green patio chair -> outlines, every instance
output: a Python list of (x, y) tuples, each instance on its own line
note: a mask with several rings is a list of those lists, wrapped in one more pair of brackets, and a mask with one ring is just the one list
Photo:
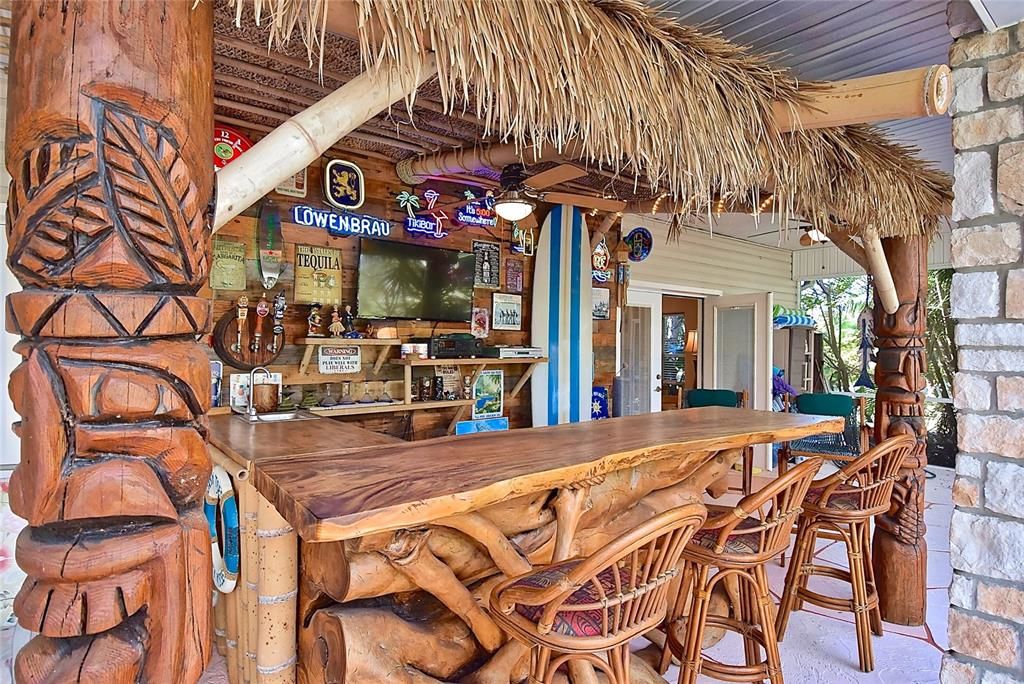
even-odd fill
[(783, 443), (779, 460), (779, 475), (785, 472), (791, 459), (798, 456), (819, 457), (842, 463), (854, 461), (870, 448), (870, 429), (866, 420), (866, 401), (864, 397), (854, 397), (842, 394), (806, 393), (791, 397), (787, 394), (784, 398), (784, 410), (788, 412), (843, 417), (846, 421), (844, 432), (835, 434), (820, 434)]
[[(679, 408), (694, 408), (714, 406), (742, 408), (747, 407), (749, 395), (746, 390), (736, 391), (725, 389), (693, 389), (679, 393)], [(751, 494), (753, 467), (753, 450), (750, 446), (743, 450), (742, 463), (742, 481), (741, 490), (744, 496)]]

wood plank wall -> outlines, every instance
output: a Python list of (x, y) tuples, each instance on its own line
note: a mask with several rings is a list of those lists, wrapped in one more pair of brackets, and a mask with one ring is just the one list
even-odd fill
[[(391, 240), (471, 252), (473, 240), (501, 241), (501, 288), (496, 292), (508, 292), (505, 281), (505, 260), (510, 258), (523, 260), (523, 331), (491, 331), (484, 344), (530, 345), (533, 259), (511, 253), (509, 225), (501, 220), (495, 229), (450, 227), (450, 235), (440, 240), (406, 233), (401, 222), (406, 213), (393, 201), (398, 192), (411, 189), (400, 181), (391, 162), (365, 157), (354, 151), (344, 157), (358, 164), (364, 172), (367, 198), (360, 212), (392, 221)], [(342, 293), (343, 303), (355, 305), (360, 238), (328, 236), (327, 231), (290, 224), (291, 207), (298, 205), (328, 208), (322, 193), (322, 167), (327, 157), (307, 168), (308, 192), (304, 200), (273, 193), (269, 196), (280, 206), (284, 237), (283, 273), (274, 290), (266, 293), (269, 301), (283, 288), (289, 305), (285, 319), (285, 347), (271, 369), (283, 372), (285, 384), (297, 376), (298, 364), (305, 348), (294, 344), (295, 339), (306, 336), (309, 306), (293, 304), (295, 244), (327, 246), (342, 250), (343, 272)], [(456, 409), (439, 409), (335, 418), (407, 439), (423, 439), (443, 435)], [(264, 292), (258, 274), (255, 207), (219, 230), (214, 239), (246, 243), (247, 294), (251, 308)], [(383, 381), (392, 397), (402, 397), (402, 368), (386, 363), (379, 374), (373, 374), (374, 349), (365, 349), (362, 373), (318, 378), (331, 379), (333, 396), (339, 396), (342, 381), (351, 380), (353, 394), (358, 400), (367, 381), (373, 394), (379, 393)], [(612, 321), (594, 321), (595, 384), (611, 387), (615, 369), (615, 307), (617, 303), (614, 283), (608, 284), (612, 291)], [(530, 393), (527, 388), (513, 400), (507, 393), (523, 371), (522, 366), (504, 366), (506, 391), (505, 412), (513, 428), (531, 425)], [(432, 332), (469, 332), (469, 324), (397, 321), (399, 337), (429, 337)], [(242, 291), (212, 290), (208, 287), (202, 292), (213, 300), (214, 321), (232, 310)], [(434, 188), (443, 194), (438, 203), (456, 199), (467, 186), (433, 182), (418, 189)], [(491, 309), (492, 290), (476, 289), (473, 306)], [(240, 371), (225, 366), (221, 401), (226, 405), (230, 373)], [(324, 307), (325, 326), (330, 322), (329, 307)], [(601, 216), (589, 218), (588, 222), (595, 228)], [(620, 236), (617, 230), (610, 236), (613, 246)], [(312, 385), (322, 396), (325, 385)], [(309, 371), (316, 371), (315, 354)], [(546, 215), (547, 207), (541, 206), (539, 216)], [(210, 347), (210, 359), (218, 358)], [(361, 330), (366, 322), (356, 321)], [(429, 375), (429, 368), (417, 371)], [(253, 141), (260, 136), (249, 132)], [(397, 358), (397, 349), (390, 354)]]

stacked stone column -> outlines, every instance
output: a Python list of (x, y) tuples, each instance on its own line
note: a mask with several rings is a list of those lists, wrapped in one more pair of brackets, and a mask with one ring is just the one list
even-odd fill
[(957, 39), (949, 54), (956, 91), (952, 109), (955, 157), (954, 218), (958, 223), (952, 234), (952, 254), (955, 271), (951, 299), (960, 371), (955, 379), (955, 400), (959, 415), (959, 442), (950, 545), (954, 577), (950, 592), (949, 641), (951, 650), (943, 660), (941, 679), (945, 684), (1011, 684), (1024, 681), (1024, 515), (1024, 263), (1022, 259), (1022, 225), (1024, 221), (1024, 28), (1023, 24), (993, 33), (975, 33)]

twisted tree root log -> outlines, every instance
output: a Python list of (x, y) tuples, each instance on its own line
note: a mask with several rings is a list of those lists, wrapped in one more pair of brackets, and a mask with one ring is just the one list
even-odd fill
[(479, 643), (489, 652), (495, 652), (505, 640), (503, 632), (474, 599), (468, 588), (462, 584), (449, 567), (439, 560), (428, 548), (426, 542), (430, 532), (421, 530), (395, 534), (394, 543), (382, 551), (396, 568), (422, 589), (433, 595), (470, 626)]

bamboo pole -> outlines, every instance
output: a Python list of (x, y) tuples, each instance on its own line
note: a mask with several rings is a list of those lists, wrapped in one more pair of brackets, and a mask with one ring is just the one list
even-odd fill
[(235, 591), (221, 596), (225, 604), (226, 620), (225, 631), (227, 672), (229, 684), (239, 684), (239, 652), (238, 643), (239, 637), (238, 622), (239, 600), (240, 588)]
[[(228, 474), (231, 478), (233, 483), (237, 489), (239, 483), (248, 479), (249, 475), (248, 464), (240, 464), (226, 455), (223, 451), (212, 445), (208, 445), (208, 449), (211, 459), (215, 465), (221, 466)], [(236, 490), (236, 504), (240, 498)], [(241, 511), (239, 511), (240, 523), (241, 525)]]
[(258, 637), (256, 653), (257, 683), (262, 684), (282, 684), (295, 682), (297, 659), (297, 596), (298, 578), (297, 537), (293, 529), (281, 516), (271, 503), (256, 493), (259, 509), (257, 518), (258, 568)]
[(213, 593), (214, 599), (214, 631), (216, 650), (222, 656), (227, 656), (227, 636), (226, 623), (227, 621), (225, 599), (226, 595), (215, 590)]
[(872, 275), (875, 289), (880, 302), (886, 314), (895, 314), (899, 307), (899, 300), (892, 274), (885, 256), (878, 233), (869, 227), (862, 232), (862, 240), (865, 254), (868, 265), (868, 272)]
[(382, 67), (359, 75), (314, 105), (290, 118), (217, 174), (217, 205), (213, 227), (215, 231), (272, 190), (280, 183), (306, 167), (340, 139), (397, 101), (413, 92), (424, 81), (436, 73), (436, 61), (429, 55), (411, 72), (399, 73)]
[(244, 648), (240, 650), (240, 656), (243, 676), (242, 681), (248, 684), (256, 682), (256, 653), (258, 646), (258, 525), (258, 494), (250, 481), (243, 481), (241, 488), (244, 505), (244, 532), (242, 536), (242, 584), (235, 589), (242, 592), (243, 611), (241, 613), (239, 627), (241, 642)]
[(777, 126), (784, 131), (824, 128), (897, 119), (910, 119), (945, 114), (952, 100), (951, 70), (946, 64), (936, 65), (829, 83), (819, 92), (813, 94), (807, 107), (793, 107), (783, 103), (774, 103), (773, 112)]

